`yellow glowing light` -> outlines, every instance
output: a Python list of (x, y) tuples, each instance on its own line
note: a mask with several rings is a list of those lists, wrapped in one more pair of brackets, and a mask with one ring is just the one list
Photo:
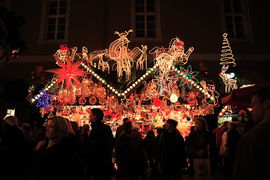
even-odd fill
[(173, 103), (177, 102), (178, 100), (178, 96), (176, 94), (172, 94), (170, 97), (170, 101)]

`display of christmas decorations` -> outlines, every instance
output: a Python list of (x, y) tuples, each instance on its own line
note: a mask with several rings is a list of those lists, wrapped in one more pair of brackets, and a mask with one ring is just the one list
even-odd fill
[[(59, 68), (54, 69), (44, 70), (49, 74), (54, 74), (49, 82), (35, 94), (31, 91), (29, 94), (28, 99), (39, 108), (41, 114), (44, 118), (53, 114), (60, 115), (77, 122), (81, 126), (89, 123), (89, 115), (91, 108), (98, 107), (104, 110), (105, 120), (112, 128), (116, 127), (121, 123), (123, 118), (127, 117), (132, 121), (142, 127), (153, 128), (162, 126), (166, 120), (170, 118), (178, 121), (178, 127), (181, 133), (185, 136), (189, 133), (190, 126), (193, 126), (193, 118), (196, 116), (201, 116), (214, 113), (214, 109), (218, 104), (219, 94), (216, 92), (214, 84), (210, 84), (205, 81), (200, 81), (198, 77), (199, 72), (192, 69), (191, 65), (188, 65), (188, 59), (194, 49), (192, 46), (185, 52), (184, 42), (177, 38), (173, 38), (168, 48), (160, 47), (156, 47), (148, 52), (146, 44), (132, 49), (128, 47), (130, 42), (127, 37), (131, 30), (122, 33), (114, 32), (120, 37), (112, 42), (108, 49), (91, 52), (84, 46), (79, 53), (77, 47), (68, 47), (68, 45), (61, 45), (54, 55), (54, 57)], [(152, 66), (147, 65), (147, 57), (152, 56)], [(119, 86), (113, 82), (126, 83), (126, 86)], [(142, 72), (138, 78), (137, 70)], [(110, 75), (114, 73), (118, 76)], [(116, 81), (111, 80), (116, 77)]]

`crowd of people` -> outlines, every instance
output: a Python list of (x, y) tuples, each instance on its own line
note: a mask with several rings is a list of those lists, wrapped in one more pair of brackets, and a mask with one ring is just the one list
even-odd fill
[(81, 179), (106, 180), (114, 177), (120, 180), (160, 179), (169, 180), (179, 180), (185, 174), (192, 176), (210, 177), (211, 173), (221, 173), (225, 179), (245, 180), (269, 177), (268, 171), (270, 156), (270, 88), (266, 88), (256, 92), (252, 99), (252, 117), (255, 122), (254, 127), (250, 128), (239, 127), (235, 121), (227, 122), (212, 131), (208, 131), (207, 122), (203, 117), (194, 117), (194, 126), (190, 128), (190, 133), (187, 137), (183, 137), (177, 128), (177, 121), (169, 118), (162, 127), (148, 131), (144, 138), (139, 127), (127, 118), (123, 118), (123, 124), (118, 127), (114, 137), (111, 129), (103, 120), (103, 111), (97, 108), (91, 109), (90, 118), (91, 128), (88, 124), (80, 127), (74, 122), (60, 116), (55, 116), (48, 118), (43, 128), (38, 131), (26, 123), (20, 124), (15, 116), (6, 117), (7, 107), (4, 101), (0, 101), (0, 175), (1, 179), (43, 180), (54, 179)]

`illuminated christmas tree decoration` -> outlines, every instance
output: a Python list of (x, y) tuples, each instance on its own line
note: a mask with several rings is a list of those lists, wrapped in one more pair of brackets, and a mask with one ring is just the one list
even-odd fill
[[(221, 72), (219, 75), (222, 79), (223, 82), (225, 86), (225, 92), (228, 93), (232, 91), (233, 90), (238, 88), (237, 84), (237, 80), (232, 78), (235, 78), (235, 74), (234, 72), (228, 73), (227, 72), (230, 66), (230, 65), (235, 66), (236, 66), (235, 60), (233, 55), (232, 52), (228, 38), (227, 39), (228, 34), (224, 32), (223, 37), (222, 49), (221, 52), (222, 52), (220, 60), (221, 61), (220, 64), (222, 65)], [(221, 111), (219, 114), (219, 116), (221, 116), (225, 113), (232, 113), (232, 107), (228, 105), (226, 105)]]
[(225, 92), (228, 93), (232, 90), (235, 89), (237, 89), (237, 80), (232, 78), (231, 74), (229, 77), (228, 74), (229, 73), (225, 73), (228, 71), (230, 65), (234, 66), (236, 65), (235, 60), (233, 56), (229, 41), (227, 37), (227, 35), (229, 34), (225, 33), (223, 35), (223, 44), (221, 52), (222, 52), (220, 60), (221, 61), (220, 63), (222, 66), (221, 72), (219, 75), (222, 79), (224, 83), (225, 87)]
[(222, 53), (221, 55), (220, 62), (221, 60), (220, 64), (223, 65), (231, 65), (231, 63), (234, 67), (236, 65), (235, 61), (234, 56), (232, 53), (232, 49), (231, 49), (229, 41), (227, 37), (228, 35), (229, 34), (225, 33), (223, 35), (223, 41), (222, 45), (223, 44), (221, 52)]

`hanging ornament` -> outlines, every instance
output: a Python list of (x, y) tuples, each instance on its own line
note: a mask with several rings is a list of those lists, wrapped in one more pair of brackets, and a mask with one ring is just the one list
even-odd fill
[(162, 101), (160, 99), (156, 99), (153, 101), (153, 105), (157, 107), (160, 107), (162, 105)]
[(79, 104), (84, 105), (86, 102), (87, 101), (85, 97), (80, 97), (79, 100)]
[(105, 98), (100, 98), (98, 99), (99, 103), (99, 104), (104, 105), (106, 102)]
[(91, 96), (89, 99), (89, 103), (92, 105), (96, 104), (97, 102), (97, 98), (95, 96)]
[(104, 115), (108, 115), (112, 114), (112, 111), (109, 109), (107, 109), (104, 113)]
[(176, 94), (172, 94), (170, 97), (170, 101), (173, 103), (176, 103), (178, 100), (178, 96)]

